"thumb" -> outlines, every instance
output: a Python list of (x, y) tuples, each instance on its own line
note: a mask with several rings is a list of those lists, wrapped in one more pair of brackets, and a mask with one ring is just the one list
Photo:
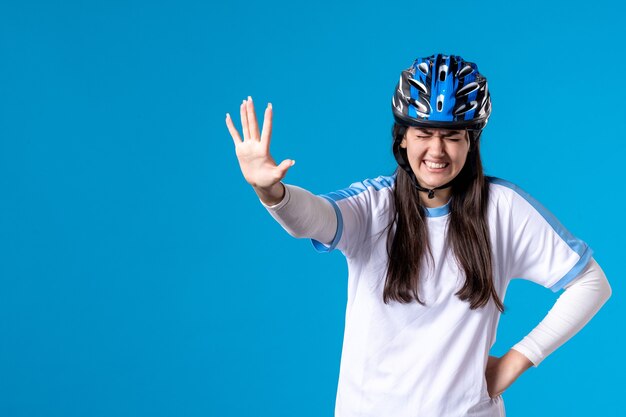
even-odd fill
[(285, 159), (287, 160), (282, 161), (277, 167), (277, 168), (281, 173), (281, 178), (285, 176), (287, 172), (288, 169), (295, 164), (295, 160)]

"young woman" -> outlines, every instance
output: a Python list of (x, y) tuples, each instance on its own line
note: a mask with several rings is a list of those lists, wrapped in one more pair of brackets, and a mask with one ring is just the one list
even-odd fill
[[(314, 195), (299, 187), (281, 182), (295, 161), (286, 160), (277, 165), (269, 152), (272, 123), (272, 105), (267, 106), (261, 134), (250, 97), (241, 104), (243, 141), (228, 114), (225, 121), (233, 139), (242, 172), (272, 216), (294, 237), (309, 238), (320, 253), (339, 249), (347, 258), (349, 275), (344, 338), (335, 413), (336, 417), (505, 416), (501, 395), (525, 370), (538, 364), (585, 325), (611, 295), (611, 289), (589, 246), (569, 233), (544, 207), (513, 183), (484, 175), (480, 155), (480, 135), (490, 115), (491, 103), (486, 79), (474, 64), (459, 57), (440, 54), (417, 60), (402, 73), (391, 102), (394, 118), (392, 150), (399, 167), (393, 175), (367, 179), (330, 194)], [(490, 356), (507, 286), (514, 277), (527, 279), (556, 291), (566, 289), (541, 323), (502, 357)]]

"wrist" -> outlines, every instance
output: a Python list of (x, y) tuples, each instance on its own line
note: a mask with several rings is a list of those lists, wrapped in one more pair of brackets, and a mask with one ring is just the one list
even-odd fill
[(253, 186), (253, 188), (256, 193), (261, 201), (266, 205), (271, 206), (279, 204), (283, 200), (285, 196), (286, 192), (285, 186), (280, 181), (267, 188), (264, 188)]

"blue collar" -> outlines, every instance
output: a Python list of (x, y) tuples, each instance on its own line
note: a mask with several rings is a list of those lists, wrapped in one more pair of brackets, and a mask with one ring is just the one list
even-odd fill
[(451, 199), (449, 199), (447, 203), (445, 205), (438, 207), (433, 208), (429, 208), (424, 206), (426, 216), (429, 217), (439, 217), (444, 216), (450, 212), (450, 203)]

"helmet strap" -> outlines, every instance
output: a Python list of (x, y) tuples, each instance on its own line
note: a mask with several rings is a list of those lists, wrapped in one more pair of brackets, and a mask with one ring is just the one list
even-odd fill
[(456, 177), (449, 182), (445, 184), (431, 189), (420, 186), (412, 170), (407, 170), (405, 167), (401, 167), (408, 173), (411, 180), (416, 189), (423, 192), (427, 192), (428, 199), (434, 199), (435, 195), (435, 191), (438, 190), (448, 188), (452, 186), (456, 179)]

